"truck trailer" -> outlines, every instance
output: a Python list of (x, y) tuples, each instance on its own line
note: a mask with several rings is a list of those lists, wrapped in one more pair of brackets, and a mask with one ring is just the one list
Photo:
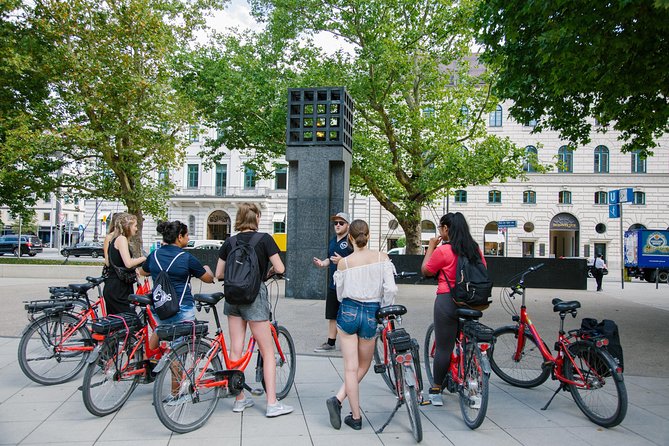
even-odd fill
[(624, 233), (624, 262), (628, 277), (635, 277), (640, 278), (649, 282), (667, 282), (669, 278), (669, 230), (655, 230), (642, 229), (638, 230), (628, 231)]

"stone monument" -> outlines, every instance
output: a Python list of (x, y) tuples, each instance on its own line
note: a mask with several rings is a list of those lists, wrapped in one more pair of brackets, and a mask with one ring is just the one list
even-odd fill
[(288, 89), (287, 143), (286, 158), (289, 166), (286, 268), (289, 279), (286, 283), (285, 296), (303, 299), (325, 299), (327, 270), (315, 267), (312, 262), (313, 257), (326, 258), (329, 239), (335, 234), (329, 217), (341, 211), (348, 211), (348, 201), (350, 178), (353, 109), (352, 100), (343, 87)]

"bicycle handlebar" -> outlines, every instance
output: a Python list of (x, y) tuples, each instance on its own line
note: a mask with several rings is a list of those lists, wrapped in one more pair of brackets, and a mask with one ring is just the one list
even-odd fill
[(542, 263), (530, 267), (525, 271), (521, 275), (518, 283), (511, 286), (511, 293), (508, 295), (511, 297), (517, 294), (521, 293), (520, 289), (525, 289), (524, 284), (525, 276), (530, 273), (536, 271), (540, 269), (546, 264)]

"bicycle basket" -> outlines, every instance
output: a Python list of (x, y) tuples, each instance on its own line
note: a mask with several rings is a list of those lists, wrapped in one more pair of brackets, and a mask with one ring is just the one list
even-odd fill
[(115, 331), (122, 330), (127, 327), (132, 330), (137, 329), (143, 325), (139, 317), (134, 313), (121, 313), (119, 314), (113, 315), (98, 319), (92, 323), (92, 332), (103, 335), (107, 335)]
[(208, 321), (185, 321), (178, 323), (158, 326), (155, 331), (160, 340), (169, 341), (186, 336), (205, 337), (208, 333)]
[(390, 346), (394, 347), (395, 351), (406, 351), (411, 349), (412, 345), (410, 336), (404, 328), (397, 328), (387, 334), (388, 339)]
[(468, 321), (464, 324), (463, 331), (466, 336), (471, 339), (476, 339), (477, 342), (492, 342), (494, 338), (493, 333), (495, 333), (493, 329), (485, 325), (475, 321)]

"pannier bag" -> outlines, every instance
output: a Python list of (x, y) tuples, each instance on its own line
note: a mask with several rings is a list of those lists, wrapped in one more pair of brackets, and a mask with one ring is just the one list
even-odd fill
[(443, 271), (442, 272), (450, 291), (450, 295), (457, 304), (471, 307), (475, 307), (489, 305), (491, 302), (490, 298), (492, 294), (493, 283), (489, 278), (486, 267), (478, 256), (475, 262), (471, 262), (466, 256), (458, 256), (455, 281), (453, 287)]
[(92, 332), (103, 335), (108, 335), (113, 332), (125, 329), (127, 325), (129, 330), (139, 329), (142, 325), (140, 318), (134, 313), (122, 313), (118, 314), (112, 315), (98, 319), (92, 323)]
[(406, 351), (411, 349), (412, 345), (410, 336), (404, 328), (398, 328), (387, 334), (389, 343), (394, 349), (397, 352)]
[(607, 350), (616, 361), (622, 370), (624, 370), (623, 350), (620, 340), (618, 325), (612, 320), (605, 319), (600, 322), (596, 319), (592, 318), (583, 318), (581, 326), (581, 330), (593, 337), (602, 336), (608, 340)]
[(463, 331), (465, 335), (469, 338), (474, 338), (479, 342), (488, 343), (493, 341), (494, 337), (493, 335), (494, 331), (493, 329), (479, 322), (475, 321), (467, 321), (463, 327)]

